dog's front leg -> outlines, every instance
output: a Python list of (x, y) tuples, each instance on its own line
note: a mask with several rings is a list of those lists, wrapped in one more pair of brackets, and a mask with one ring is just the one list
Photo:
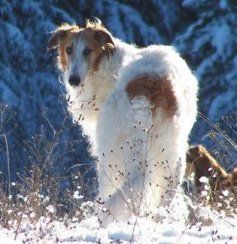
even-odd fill
[(99, 204), (99, 208), (97, 208), (100, 220), (103, 226), (114, 221), (127, 221), (129, 216), (139, 216), (143, 215), (144, 206), (146, 206), (147, 180), (148, 176), (147, 167), (147, 141), (148, 133), (147, 131), (136, 128), (130, 137), (130, 141), (124, 149), (124, 163), (128, 166), (123, 173), (124, 178), (124, 182), (121, 187), (117, 187), (113, 194), (109, 195), (106, 200), (101, 202), (96, 202)]
[(137, 177), (131, 178), (124, 183), (124, 185), (113, 194), (104, 202), (96, 202), (99, 206), (98, 210), (99, 220), (102, 226), (106, 226), (106, 225), (115, 221), (127, 221), (130, 216), (138, 216), (142, 215), (141, 207), (145, 199), (143, 199), (144, 195), (144, 182), (145, 174), (141, 177)]

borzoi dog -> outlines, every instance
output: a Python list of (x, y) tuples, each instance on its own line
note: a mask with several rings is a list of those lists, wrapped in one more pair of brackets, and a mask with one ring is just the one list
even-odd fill
[(92, 147), (92, 154), (98, 158), (98, 174), (99, 190), (97, 201), (100, 217), (105, 224), (115, 220), (123, 221), (132, 215), (141, 216), (148, 215), (154, 217), (159, 206), (166, 206), (171, 204), (176, 195), (184, 174), (188, 136), (196, 118), (197, 108), (197, 81), (185, 62), (171, 46), (153, 45), (143, 48), (138, 48), (134, 45), (130, 45), (112, 36), (110, 32), (98, 22), (92, 22), (88, 21), (84, 27), (65, 24), (55, 30), (52, 35), (48, 48), (52, 49), (57, 48), (58, 54), (57, 63), (62, 73), (68, 96), (68, 108), (75, 122), (82, 126), (84, 134), (88, 136)]

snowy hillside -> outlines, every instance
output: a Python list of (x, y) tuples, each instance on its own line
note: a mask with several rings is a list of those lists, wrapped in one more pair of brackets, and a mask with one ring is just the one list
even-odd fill
[(192, 243), (236, 243), (237, 239), (236, 226), (236, 219), (229, 219), (223, 220), (216, 217), (215, 224), (206, 226), (199, 222), (192, 226), (183, 224), (178, 222), (170, 224), (168, 223), (156, 223), (143, 219), (138, 219), (134, 229), (134, 224), (135, 219), (130, 219), (128, 223), (112, 224), (105, 228), (100, 228), (94, 216), (79, 223), (73, 220), (65, 225), (61, 222), (55, 222), (42, 218), (41, 221), (36, 224), (25, 223), (20, 229), (15, 241), (15, 233), (4, 229), (0, 229), (0, 243), (6, 244), (13, 243), (104, 243), (132, 243), (148, 244), (152, 243), (156, 244), (161, 243), (181, 243), (185, 244)]

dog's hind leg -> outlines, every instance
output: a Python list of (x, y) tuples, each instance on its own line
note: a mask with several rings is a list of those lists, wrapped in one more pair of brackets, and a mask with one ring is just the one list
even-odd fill
[(132, 215), (143, 215), (143, 208), (146, 203), (147, 199), (145, 199), (147, 189), (148, 165), (147, 159), (149, 152), (150, 131), (152, 126), (152, 118), (151, 105), (149, 101), (147, 101), (145, 97), (138, 97), (131, 100), (129, 107), (127, 112), (130, 114), (125, 127), (123, 127), (123, 133), (125, 135), (123, 142), (123, 147), (122, 156), (123, 160), (120, 164), (124, 165), (122, 172), (123, 178), (123, 184), (106, 200), (102, 206), (103, 211), (100, 212), (100, 219), (104, 225), (113, 221), (112, 219), (122, 221), (127, 220), (128, 217)]

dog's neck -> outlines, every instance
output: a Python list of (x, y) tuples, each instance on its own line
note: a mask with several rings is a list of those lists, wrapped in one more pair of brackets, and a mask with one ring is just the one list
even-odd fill
[[(87, 94), (91, 97), (95, 97), (95, 106), (99, 109), (101, 108), (109, 95), (115, 87), (117, 82), (118, 75), (121, 68), (127, 64), (131, 58), (132, 54), (135, 49), (135, 47), (129, 45), (115, 38), (115, 50), (113, 54), (108, 57), (102, 58), (101, 62), (97, 71), (93, 71), (89, 72), (88, 76), (85, 82), (85, 90)], [(127, 48), (131, 49), (131, 52), (128, 56)]]
[(123, 66), (125, 66), (129, 59), (129, 57), (132, 55), (128, 55), (127, 49), (130, 48), (132, 54), (132, 52), (135, 48), (117, 39), (115, 39), (115, 52), (109, 57), (104, 57), (101, 61), (98, 71), (90, 73), (89, 77), (90, 81), (88, 82), (93, 82), (94, 86), (93, 94), (97, 97), (98, 106), (100, 107), (104, 105), (101, 105), (104, 103), (107, 97), (111, 92), (114, 88), (116, 84), (119, 71)]
[[(69, 93), (71, 102), (69, 102), (69, 110), (72, 114), (75, 121), (76, 122), (82, 125), (85, 134), (89, 136), (93, 141), (94, 139), (96, 126), (100, 112), (106, 100), (116, 86), (118, 76), (120, 69), (126, 65), (132, 59), (133, 53), (135, 53), (136, 48), (121, 41), (117, 39), (114, 40), (115, 46), (115, 51), (110, 57), (106, 57), (102, 58), (101, 62), (97, 71), (89, 72), (84, 83), (84, 86), (79, 93), (79, 91), (70, 89)], [(127, 53), (129, 48), (129, 54)]]

